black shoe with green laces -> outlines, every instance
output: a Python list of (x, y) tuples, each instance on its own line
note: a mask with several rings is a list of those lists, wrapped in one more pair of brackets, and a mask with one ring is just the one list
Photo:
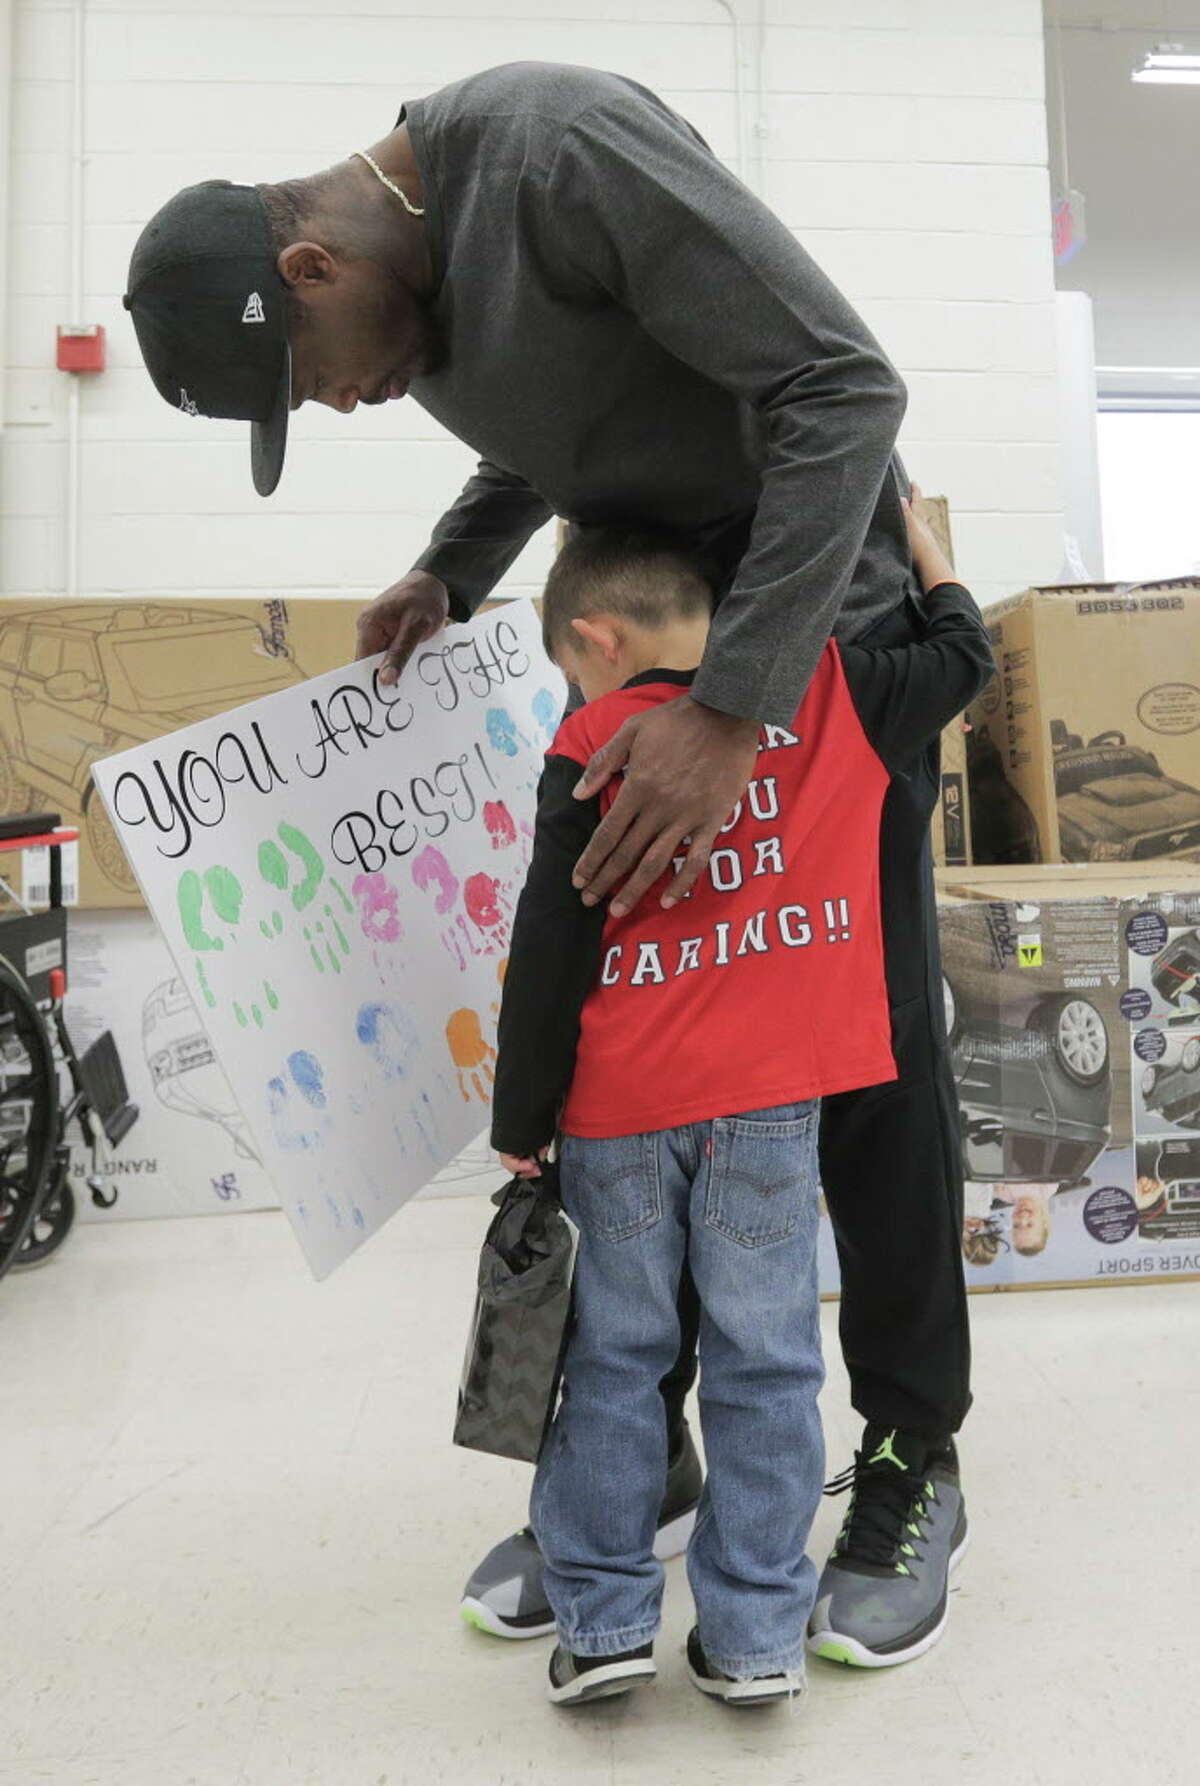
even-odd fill
[(932, 1443), (909, 1434), (868, 1424), (855, 1463), (827, 1486), (826, 1494), (851, 1493), (846, 1517), (820, 1581), (808, 1636), (809, 1651), (826, 1659), (858, 1667), (888, 1667), (916, 1658), (938, 1641), (947, 1621), (949, 1574), (965, 1554), (968, 1538), (957, 1456), (953, 1442)]

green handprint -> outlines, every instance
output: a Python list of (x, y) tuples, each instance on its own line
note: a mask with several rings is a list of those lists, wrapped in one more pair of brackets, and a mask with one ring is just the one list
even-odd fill
[(277, 844), (270, 840), (266, 840), (259, 844), (258, 855), (258, 865), (261, 876), (265, 881), (281, 890), (285, 890), (288, 882), (288, 868), (286, 860)]
[[(309, 945), (310, 955), (318, 971), (324, 973), (325, 965), (320, 952), (322, 948), (332, 970), (339, 974), (342, 970), (341, 959), (326, 935), (326, 923), (318, 920), (304, 928), (304, 936)], [(325, 903), (324, 914), (335, 937), (342, 956), (350, 954), (350, 944), (330, 904)]]
[(281, 823), (278, 828), (279, 837), (286, 847), (298, 856), (306, 871), (304, 879), (291, 891), (292, 905), (297, 912), (304, 910), (315, 898), (324, 873), (324, 866), (320, 855), (305, 834), (289, 824)]
[[(181, 921), (187, 943), (200, 955), (207, 952), (222, 952), (226, 946), (223, 939), (210, 933), (205, 924), (204, 905), (206, 891), (217, 917), (231, 926), (237, 925), (241, 912), (242, 890), (236, 877), (228, 869), (218, 866), (208, 870), (202, 878), (195, 870), (185, 871), (178, 884), (177, 897)], [(217, 1000), (208, 980), (203, 961), (198, 959), (196, 964), (199, 984), (206, 1004), (209, 1008), (215, 1007)]]
[(236, 925), (240, 916), (242, 897), (241, 885), (230, 870), (218, 866), (209, 869), (202, 878), (195, 870), (186, 870), (180, 879), (177, 892), (181, 920), (187, 941), (197, 952), (222, 951), (225, 945), (221, 938), (212, 936), (205, 928), (203, 912), (204, 896), (206, 890), (218, 918), (232, 926)]
[[(252, 1019), (257, 1028), (262, 1028), (265, 1020), (261, 1006), (254, 1002), (250, 1008), (250, 1016), (247, 1015), (240, 1003), (234, 1001), (234, 1012), (239, 1025), (246, 1029)], [(263, 984), (265, 997), (269, 1008), (273, 1011), (279, 1009), (279, 997), (269, 982), (264, 980)]]
[[(291, 903), (297, 912), (304, 910), (314, 899), (324, 875), (324, 866), (321, 856), (305, 833), (283, 821), (278, 827), (278, 836), (287, 849), (298, 857), (305, 872), (299, 883), (290, 889)], [(288, 862), (278, 845), (272, 840), (265, 840), (258, 847), (258, 866), (262, 878), (282, 892), (289, 889), (290, 874)]]
[(218, 917), (231, 926), (236, 926), (240, 918), (243, 894), (240, 882), (230, 869), (215, 865), (207, 871), (204, 877), (204, 883)]
[[(229, 927), (228, 941), (237, 942), (236, 926), (240, 923), (244, 895), (241, 883), (231, 869), (216, 864), (201, 875), (193, 870), (185, 871), (178, 882), (177, 899), (185, 939), (199, 957), (206, 953), (219, 953), (225, 950), (225, 939), (212, 933), (207, 926), (204, 910), (206, 895), (216, 919)], [(215, 1009), (217, 999), (208, 978), (203, 960), (198, 958), (196, 964), (198, 982), (206, 1005)], [(235, 1001), (234, 1012), (243, 1028), (252, 1020), (261, 1028), (264, 1021), (261, 1005), (253, 1003), (248, 1018), (240, 1003)], [(264, 980), (264, 992), (268, 1006), (277, 1010), (279, 1001), (274, 989)]]
[[(282, 821), (277, 828), (278, 838), (290, 853), (298, 858), (303, 876), (293, 887), (288, 859), (274, 840), (263, 840), (258, 849), (258, 868), (263, 880), (281, 892), (288, 892), (294, 910), (300, 913), (312, 905), (325, 878), (323, 858), (307, 835), (294, 826)], [(324, 914), (336, 940), (337, 947), (327, 938), (325, 921), (316, 919), (305, 925), (303, 934), (317, 972), (325, 973), (327, 961), (333, 972), (341, 973), (341, 958), (350, 953), (350, 944), (329, 902), (324, 904)], [(268, 925), (265, 920), (259, 924), (265, 938), (282, 933), (284, 921), (282, 912), (275, 910)], [(352, 902), (336, 878), (329, 877), (328, 885), (346, 912), (353, 910)]]
[[(345, 914), (355, 910), (351, 899), (336, 877), (326, 877), (322, 857), (310, 838), (296, 826), (282, 821), (277, 827), (277, 839), (262, 840), (256, 853), (260, 879), (281, 894), (287, 893), (292, 907), (298, 914), (312, 906), (324, 883), (329, 891), (322, 918), (312, 915), (303, 932), (316, 971), (340, 973), (351, 946), (331, 901), (336, 898)], [(202, 957), (235, 942), (244, 904), (244, 890), (233, 870), (215, 865), (202, 875), (193, 870), (183, 872), (176, 892), (184, 936), (197, 955), (197, 978), (206, 1004), (212, 1009), (217, 1003)], [(263, 1002), (250, 1002), (248, 1011), (236, 1000), (233, 1007), (239, 1025), (263, 1027), (265, 1012), (279, 1009), (279, 997), (268, 981), (263, 981)], [(257, 922), (261, 937), (272, 942), (284, 933), (285, 914), (277, 908)], [(217, 933), (218, 924), (227, 926), (227, 938)]]

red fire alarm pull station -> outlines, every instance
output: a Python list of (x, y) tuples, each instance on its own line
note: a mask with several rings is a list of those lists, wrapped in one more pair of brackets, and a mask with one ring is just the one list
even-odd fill
[(78, 373), (103, 371), (105, 367), (105, 330), (103, 325), (78, 325), (59, 325), (57, 332), (57, 367), (61, 370)]

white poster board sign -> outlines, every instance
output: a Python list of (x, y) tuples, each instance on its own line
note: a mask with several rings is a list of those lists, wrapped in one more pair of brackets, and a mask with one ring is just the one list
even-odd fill
[(419, 650), (396, 687), (382, 687), (372, 661), (329, 673), (96, 764), (95, 782), (241, 1108), (256, 1152), (272, 1179), (315, 1276), (324, 1277), (475, 1137), (488, 1116), (499, 999), (514, 909), (528, 860), (540, 762), (565, 699), (565, 684), (543, 654), (536, 611), (522, 600), (449, 630)]

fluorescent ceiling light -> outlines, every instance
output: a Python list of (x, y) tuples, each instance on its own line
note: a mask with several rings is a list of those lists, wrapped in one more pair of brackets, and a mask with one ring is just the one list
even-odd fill
[(1163, 44), (1147, 54), (1143, 67), (1133, 72), (1131, 78), (1134, 82), (1152, 84), (1200, 84), (1200, 51), (1188, 50), (1177, 44)]

